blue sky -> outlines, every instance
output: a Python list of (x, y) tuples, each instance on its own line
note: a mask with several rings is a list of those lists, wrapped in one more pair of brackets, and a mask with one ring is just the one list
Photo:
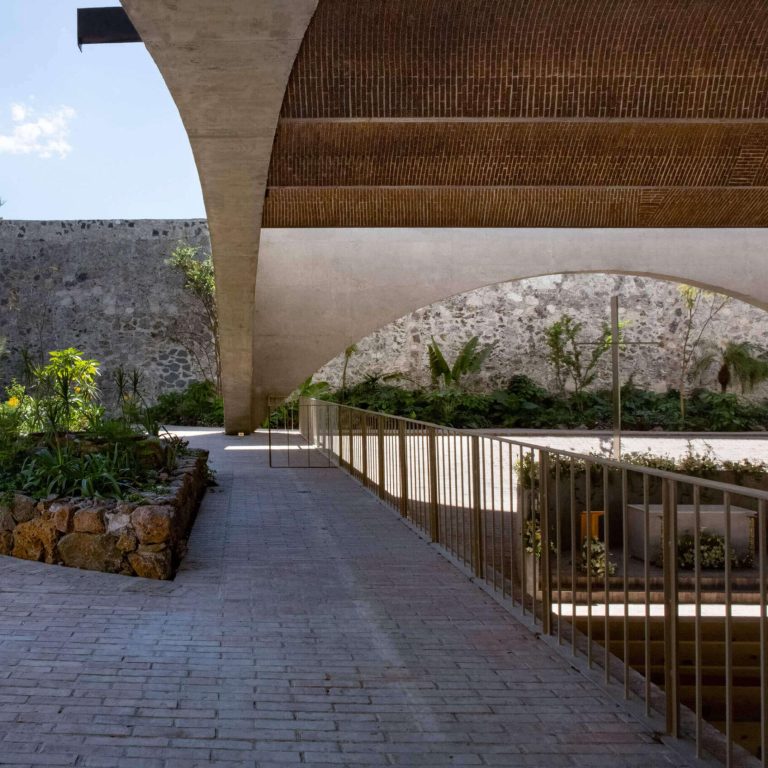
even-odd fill
[(6, 201), (0, 212), (5, 219), (157, 218), (205, 217), (204, 206), (192, 154), (177, 109), (152, 59), (142, 44), (85, 46), (80, 54), (76, 44), (76, 8), (120, 4), (114, 0), (0, 0), (0, 198)]

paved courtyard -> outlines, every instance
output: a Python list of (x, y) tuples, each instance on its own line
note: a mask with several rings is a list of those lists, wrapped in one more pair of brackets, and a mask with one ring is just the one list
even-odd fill
[(650, 732), (506, 612), (346, 475), (336, 470), (269, 470), (265, 435), (237, 439), (209, 433), (190, 441), (210, 449), (221, 485), (208, 494), (193, 533), (187, 558), (175, 581), (161, 583), (0, 558), (0, 764), (162, 768), (201, 766), (438, 766), (463, 765), (528, 766), (682, 766), (690, 763), (652, 738)]

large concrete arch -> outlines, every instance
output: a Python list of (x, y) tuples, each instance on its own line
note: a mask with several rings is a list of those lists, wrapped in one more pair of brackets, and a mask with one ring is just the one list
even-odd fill
[(768, 310), (768, 229), (439, 229), (264, 229), (256, 301), (254, 415), (264, 416), (267, 395), (290, 393), (300, 382), (351, 343), (411, 311), (456, 294), (499, 282), (561, 272), (587, 272), (637, 274), (700, 285), (737, 297)]
[(285, 90), (298, 50), (318, 1), (314, 0), (120, 0), (162, 74), (176, 104), (189, 137), (201, 181), (209, 225), (219, 299), (219, 316), (226, 423), (229, 431), (250, 431), (254, 419), (251, 413), (253, 357), (253, 312), (262, 211), (273, 142)]

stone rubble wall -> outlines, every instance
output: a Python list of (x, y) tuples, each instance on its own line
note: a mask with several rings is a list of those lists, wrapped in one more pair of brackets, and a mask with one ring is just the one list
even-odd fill
[[(175, 339), (179, 323), (202, 330), (202, 322), (183, 286), (182, 276), (164, 263), (179, 240), (210, 249), (206, 221), (0, 221), (0, 335), (8, 339), (9, 353), (0, 363), (0, 386), (20, 373), (20, 350), (24, 348), (39, 358), (41, 352), (73, 345), (103, 363), (103, 389), (109, 389), (109, 375), (118, 365), (142, 370), (149, 394), (181, 388), (201, 375), (191, 356)], [(551, 387), (554, 374), (546, 357), (543, 330), (566, 312), (584, 323), (584, 340), (593, 340), (609, 317), (610, 294), (619, 291), (627, 345), (622, 355), (622, 379), (631, 376), (637, 385), (662, 390), (677, 384), (682, 308), (676, 284), (643, 277), (575, 274), (547, 276), (489, 286), (421, 308), (361, 340), (349, 364), (348, 381), (352, 383), (370, 375), (400, 371), (419, 384), (429, 383), (426, 348), (433, 334), (451, 360), (464, 341), (476, 334), (494, 350), (484, 370), (469, 383), (478, 391), (504, 385), (514, 373), (525, 374)], [(734, 299), (712, 325), (706, 336), (716, 342), (730, 340), (767, 344), (765, 312)], [(342, 354), (322, 368), (314, 378), (341, 385)], [(597, 385), (609, 385), (609, 358), (605, 355)], [(712, 369), (705, 383), (716, 386)], [(767, 396), (768, 388), (762, 387), (755, 395)]]
[(37, 364), (50, 350), (74, 346), (102, 363), (101, 386), (107, 397), (111, 391), (110, 375), (119, 366), (142, 371), (148, 395), (153, 396), (162, 391), (178, 389), (202, 377), (192, 357), (177, 339), (179, 324), (203, 334), (206, 330), (192, 298), (184, 291), (182, 275), (164, 263), (180, 240), (210, 250), (207, 225), (204, 220), (72, 221), (0, 221), (0, 335), (7, 339), (8, 355), (0, 361), (0, 387), (21, 372), (21, 350), (28, 350)]
[[(494, 348), (483, 370), (466, 381), (472, 389), (483, 391), (505, 386), (514, 374), (524, 374), (552, 389), (555, 375), (546, 354), (545, 329), (566, 313), (583, 323), (583, 340), (589, 342), (599, 337), (603, 324), (610, 322), (610, 297), (616, 291), (620, 296), (620, 318), (627, 323), (624, 333), (626, 345), (621, 354), (622, 382), (631, 378), (637, 386), (659, 391), (678, 386), (682, 335), (682, 305), (678, 284), (645, 277), (592, 274), (559, 274), (493, 285), (447, 299), (409, 314), (360, 341), (349, 362), (347, 377), (351, 384), (369, 375), (402, 372), (420, 386), (430, 384), (427, 347), (434, 335), (450, 364), (465, 341), (478, 334), (482, 343)], [(734, 298), (716, 317), (702, 337), (715, 343), (747, 341), (768, 348), (768, 313)], [(315, 378), (340, 387), (344, 357), (343, 352), (318, 371)], [(610, 353), (602, 358), (595, 387), (610, 387)], [(702, 384), (718, 390), (715, 366), (702, 379)], [(763, 385), (754, 391), (753, 397), (768, 397), (768, 386)], [(734, 383), (731, 391), (740, 391)]]
[(207, 484), (207, 451), (197, 451), (179, 458), (177, 469), (170, 475), (168, 492), (139, 502), (76, 498), (37, 500), (18, 493), (9, 501), (0, 501), (0, 555), (9, 555), (23, 559), (105, 572), (159, 579), (171, 579), (184, 555), (188, 537)]

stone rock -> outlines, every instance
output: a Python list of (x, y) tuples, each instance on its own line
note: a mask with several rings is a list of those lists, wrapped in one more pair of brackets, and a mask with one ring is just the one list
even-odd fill
[(139, 541), (144, 544), (167, 542), (171, 537), (171, 524), (173, 509), (168, 506), (142, 506), (135, 509), (132, 515), (132, 522)]
[(106, 522), (106, 526), (107, 532), (112, 533), (119, 534), (131, 525), (131, 521), (130, 512), (118, 511), (111, 514), (107, 515)]
[(100, 534), (105, 532), (106, 528), (104, 518), (104, 510), (99, 507), (86, 507), (76, 511), (74, 515), (74, 528), (75, 532)]
[(10, 507), (4, 506), (0, 506), (0, 531), (11, 531), (16, 527), (16, 522), (13, 517)]
[(61, 538), (58, 547), (60, 557), (64, 564), (71, 567), (108, 572), (119, 572), (122, 566), (122, 555), (117, 546), (117, 538), (109, 534), (94, 534), (79, 532), (74, 532)]
[(72, 528), (73, 509), (71, 503), (58, 502), (51, 505), (49, 509), (49, 517), (53, 524), (56, 530), (62, 533), (69, 533)]
[(15, 494), (13, 504), (13, 518), (18, 523), (28, 522), (37, 516), (35, 500), (23, 494)]
[(13, 534), (8, 531), (0, 531), (0, 555), (9, 555), (12, 553), (13, 545)]
[(120, 501), (116, 503), (114, 510), (116, 514), (122, 515), (126, 515), (130, 516), (131, 514), (138, 505), (134, 502)]
[(130, 529), (123, 529), (118, 538), (116, 547), (122, 552), (131, 552), (137, 549), (138, 544), (138, 540), (135, 534)]
[(159, 579), (170, 579), (172, 574), (171, 552), (167, 549), (161, 552), (146, 551), (142, 549), (128, 555), (128, 560), (136, 575), (144, 578)]
[(142, 544), (140, 548), (142, 552), (160, 552), (164, 551), (168, 549), (168, 545), (165, 543), (155, 543), (153, 544)]
[(58, 533), (52, 521), (40, 518), (18, 524), (13, 534), (14, 543), (12, 552), (13, 556), (23, 559), (53, 563), (57, 561), (56, 554), (56, 544)]

